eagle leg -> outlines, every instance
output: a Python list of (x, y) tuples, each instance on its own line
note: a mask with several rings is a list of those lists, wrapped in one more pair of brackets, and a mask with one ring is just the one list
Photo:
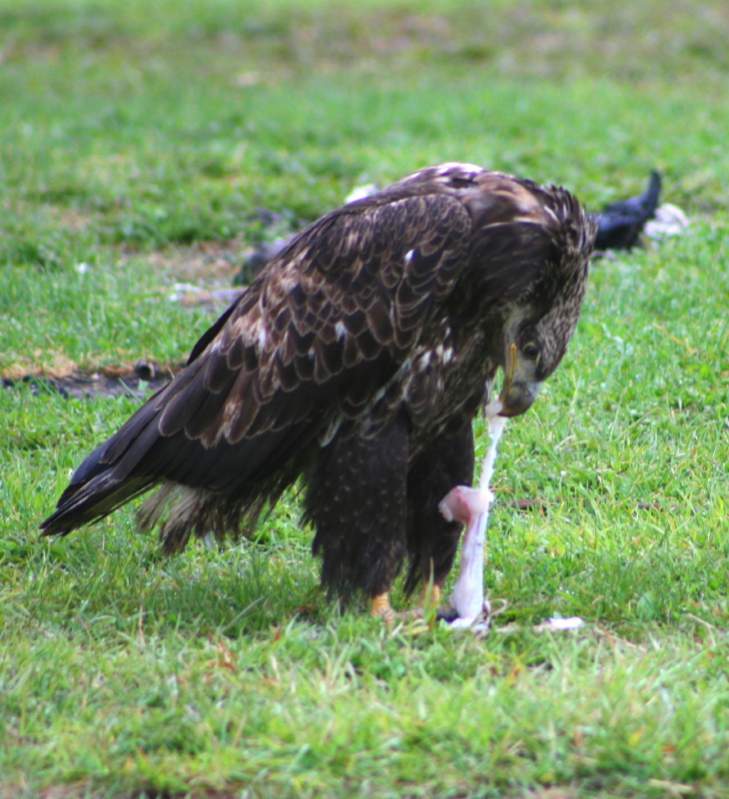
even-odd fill
[(388, 591), (371, 598), (370, 615), (374, 618), (381, 618), (390, 628), (398, 620), (406, 621), (425, 618), (428, 611), (434, 612), (438, 610), (442, 595), (442, 587), (431, 582), (424, 584), (419, 605), (413, 609), (401, 611), (394, 611), (390, 604)]
[(395, 613), (395, 618), (406, 621), (429, 618), (433, 615), (437, 618), (442, 616), (440, 605), (443, 591), (441, 586), (434, 583), (431, 581), (423, 584), (422, 590), (419, 601), (416, 604), (417, 607)]
[(470, 483), (473, 477), (474, 465), (474, 449), (471, 419), (464, 416), (455, 420), (444, 432), (414, 458), (408, 474), (408, 532), (407, 541), (410, 564), (405, 588), (408, 593), (412, 592), (419, 582), (423, 582), (422, 608), (433, 607), (439, 603), (443, 585), (452, 567), (457, 551), (462, 528), (461, 519), (446, 520), (439, 511), (439, 503), (454, 485)]
[(312, 551), (322, 558), (321, 582), (328, 591), (346, 602), (359, 589), (372, 601), (372, 614), (387, 618), (390, 614), (388, 594), (404, 560), (407, 512), (406, 489), (409, 443), (408, 422), (403, 416), (372, 435), (338, 436), (318, 453), (306, 476), (305, 517), (313, 522), (316, 528)]

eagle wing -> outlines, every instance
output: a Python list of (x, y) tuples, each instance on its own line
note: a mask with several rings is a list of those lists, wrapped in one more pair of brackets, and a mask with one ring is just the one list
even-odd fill
[(299, 234), (264, 270), (236, 302), (196, 344), (186, 367), (81, 464), (59, 501), (57, 511), (41, 525), (47, 533), (63, 533), (102, 516), (163, 479), (222, 493), (250, 492), (246, 485), (262, 484), (340, 419), (354, 419), (390, 380), (413, 347), (434, 309), (451, 291), (467, 261), (472, 218), (459, 199), (446, 193), (408, 194), (390, 197), (379, 195), (332, 212)]
[(209, 448), (221, 442), (232, 445), (297, 426), (305, 420), (319, 431), (334, 416), (356, 417), (406, 358), (433, 309), (448, 294), (463, 267), (470, 238), (470, 216), (458, 199), (440, 193), (333, 212), (302, 233), (272, 262), (238, 302), (218, 332), (157, 403), (160, 410), (158, 426), (161, 435), (168, 438), (184, 430), (185, 437)]

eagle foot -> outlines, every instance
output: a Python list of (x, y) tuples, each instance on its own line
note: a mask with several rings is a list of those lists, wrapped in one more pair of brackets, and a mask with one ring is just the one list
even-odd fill
[(474, 617), (460, 617), (456, 609), (451, 606), (446, 606), (439, 611), (437, 616), (438, 620), (444, 622), (451, 630), (464, 629), (469, 629), (476, 633), (485, 633), (489, 631), (491, 623), (492, 614), (492, 610), (488, 599), (484, 599), (483, 605), (481, 613)]
[(441, 586), (428, 582), (423, 588), (419, 607), (403, 611), (396, 611), (390, 606), (389, 593), (385, 592), (376, 596), (371, 599), (370, 613), (372, 617), (381, 618), (390, 627), (397, 621), (409, 621), (422, 620), (428, 618), (432, 612), (436, 610), (436, 619), (440, 613), (437, 609), (442, 596)]
[(390, 604), (388, 591), (380, 594), (371, 598), (370, 616), (382, 619), (388, 627), (392, 627), (396, 619), (396, 615)]

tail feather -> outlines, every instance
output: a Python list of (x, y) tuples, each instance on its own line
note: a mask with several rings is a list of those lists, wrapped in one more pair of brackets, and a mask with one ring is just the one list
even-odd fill
[[(56, 511), (41, 524), (44, 535), (65, 535), (80, 526), (99, 520), (130, 500), (159, 484), (178, 484), (174, 493), (168, 488), (151, 499), (141, 512), (140, 519), (142, 530), (159, 524), (165, 551), (174, 551), (183, 547), (192, 531), (203, 536), (203, 527), (220, 535), (238, 530), (243, 519), (254, 521), (266, 501), (274, 503), (282, 491), (297, 478), (303, 467), (303, 460), (289, 455), (299, 442), (305, 447), (314, 433), (302, 423), (296, 428), (272, 432), (234, 447), (224, 441), (206, 449), (199, 441), (189, 440), (182, 431), (166, 438), (158, 431), (162, 407), (152, 398), (113, 436), (94, 450), (77, 469), (59, 500)], [(175, 510), (167, 519), (168, 508)]]
[(114, 477), (113, 469), (109, 469), (72, 491), (68, 488), (59, 501), (56, 511), (40, 524), (44, 535), (65, 535), (80, 526), (100, 520), (134, 497), (144, 492), (151, 487), (152, 483), (149, 479), (141, 476), (123, 482)]
[(157, 440), (156, 411), (149, 402), (137, 412), (116, 434), (96, 448), (82, 463), (74, 473), (68, 486), (59, 499), (55, 512), (40, 524), (44, 535), (65, 535), (77, 527), (101, 519), (126, 502), (151, 487), (157, 480), (149, 475), (133, 474), (134, 469)]

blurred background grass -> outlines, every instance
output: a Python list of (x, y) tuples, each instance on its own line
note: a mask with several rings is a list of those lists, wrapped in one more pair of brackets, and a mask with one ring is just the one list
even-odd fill
[[(640, 189), (650, 168), (665, 172), (667, 197), (696, 215), (727, 211), (729, 105), (726, 98), (729, 9), (724, 2), (497, 2), (341, 3), (259, 2), (94, 2), (87, 0), (0, 2), (0, 264), (6, 264), (7, 286), (0, 308), (8, 330), (0, 368), (48, 366), (65, 354), (88, 365), (122, 358), (131, 333), (112, 321), (117, 348), (88, 344), (85, 322), (75, 333), (46, 319), (43, 338), (18, 309), (23, 296), (33, 296), (34, 308), (76, 307), (73, 270), (78, 263), (105, 264), (121, 304), (145, 302), (145, 292), (159, 290), (160, 275), (174, 282), (184, 270), (167, 268), (173, 260), (129, 264), (133, 255), (197, 242), (234, 240), (232, 256), (261, 237), (260, 209), (276, 212), (283, 220), (277, 232), (294, 230), (342, 201), (354, 184), (373, 181), (383, 185), (427, 163), (461, 159), (571, 187), (591, 208)], [(142, 351), (155, 342), (158, 313), (146, 305), (140, 331), (131, 331)], [(25, 266), (51, 270), (50, 283), (38, 285)], [(97, 305), (75, 308), (77, 321), (98, 316)]]

